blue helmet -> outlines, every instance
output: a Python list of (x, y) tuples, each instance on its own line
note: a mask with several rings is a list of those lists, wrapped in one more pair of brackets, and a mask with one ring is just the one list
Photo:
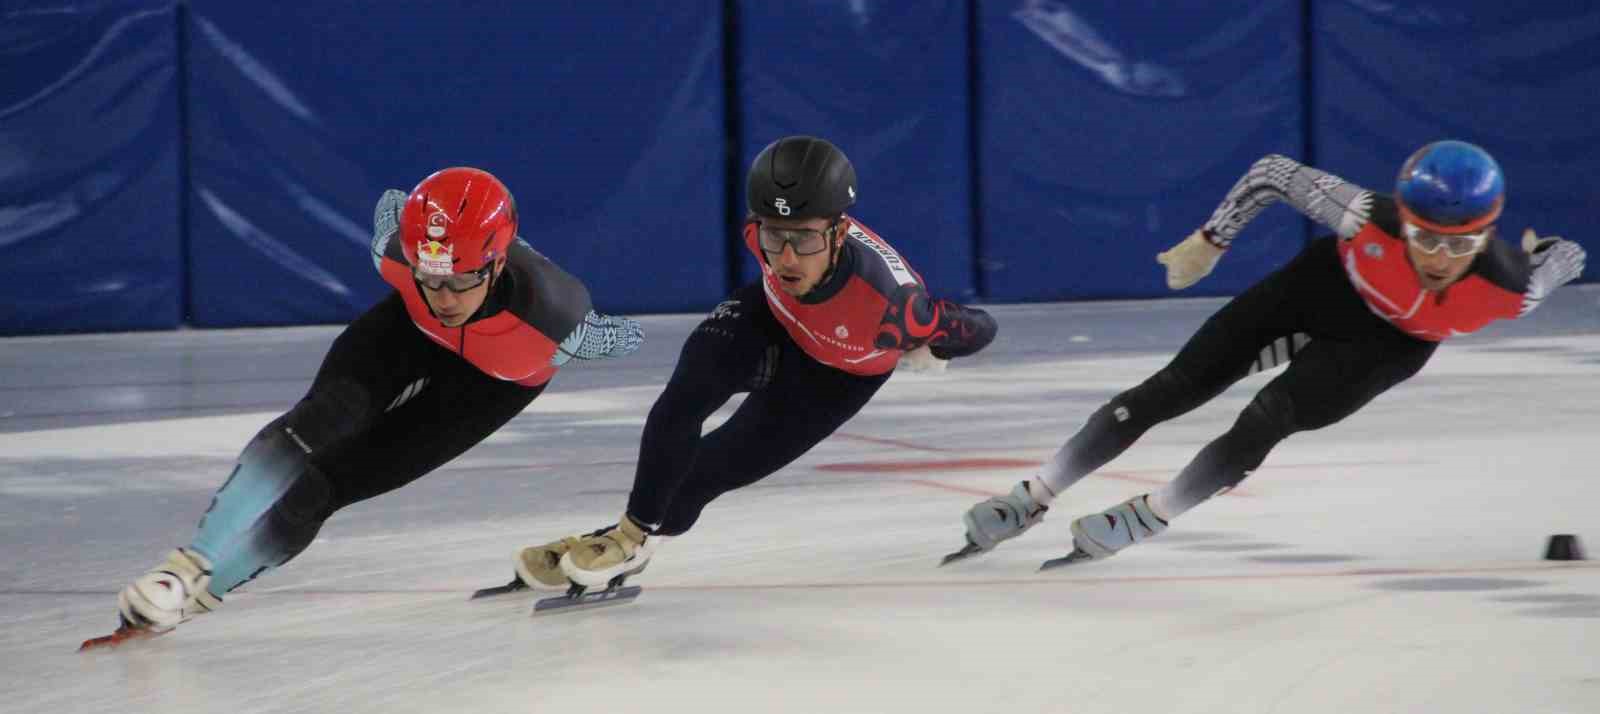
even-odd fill
[(1399, 171), (1395, 195), (1402, 219), (1418, 227), (1435, 233), (1458, 234), (1478, 232), (1491, 224), (1500, 216), (1504, 201), (1504, 180), (1498, 164), (1486, 151), (1476, 145), (1456, 140), (1444, 140), (1425, 145), (1410, 156)]

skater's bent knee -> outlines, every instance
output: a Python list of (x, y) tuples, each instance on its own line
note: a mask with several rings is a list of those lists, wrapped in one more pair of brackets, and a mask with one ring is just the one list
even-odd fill
[(322, 471), (312, 464), (307, 463), (303, 471), (275, 506), (274, 510), (280, 514), (285, 522), (299, 526), (314, 523), (320, 524), (333, 512), (335, 504), (335, 495), (331, 484)]
[(1296, 420), (1296, 411), (1292, 401), (1288, 396), (1277, 391), (1268, 389), (1258, 393), (1240, 416), (1235, 431), (1247, 431), (1273, 441), (1279, 441), (1300, 430)]

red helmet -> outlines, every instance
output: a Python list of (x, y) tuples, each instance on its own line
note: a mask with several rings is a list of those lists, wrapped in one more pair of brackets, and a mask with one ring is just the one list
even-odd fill
[(514, 200), (507, 188), (489, 172), (467, 167), (454, 167), (441, 170), (427, 177), (414, 188), (401, 211), (399, 236), (406, 259), (418, 274), (441, 276), (480, 271), (504, 254), (517, 232), (518, 221)]

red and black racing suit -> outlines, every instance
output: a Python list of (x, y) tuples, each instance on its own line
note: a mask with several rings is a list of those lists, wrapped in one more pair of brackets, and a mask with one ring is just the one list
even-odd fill
[[(745, 226), (745, 243), (764, 269), (761, 281), (741, 288), (718, 305), (687, 339), (670, 381), (648, 415), (627, 514), (635, 521), (664, 535), (682, 534), (693, 525), (706, 505), (723, 493), (754, 483), (794, 461), (845, 423), (865, 405), (889, 377), (903, 352), (927, 344), (936, 357), (949, 358), (973, 354), (992, 341), (997, 327), (988, 313), (929, 296), (920, 277), (892, 247), (861, 223), (845, 217), (843, 247), (832, 273), (808, 294), (797, 298), (782, 291), (757, 242), (755, 224)], [(701, 436), (702, 423), (737, 391), (751, 393), (724, 424)]]

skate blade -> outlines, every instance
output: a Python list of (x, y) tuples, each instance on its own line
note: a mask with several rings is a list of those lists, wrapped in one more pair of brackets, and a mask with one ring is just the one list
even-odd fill
[(567, 594), (542, 599), (536, 602), (532, 614), (536, 616), (547, 614), (565, 613), (594, 608), (630, 603), (643, 591), (641, 586), (626, 586), (617, 588), (579, 594)]
[(1076, 549), (1064, 557), (1048, 560), (1042, 563), (1039, 569), (1040, 572), (1066, 566), (1085, 561), (1094, 560), (1094, 556), (1080, 549)]
[(505, 585), (481, 589), (473, 592), (469, 599), (469, 601), (517, 593), (530, 589), (520, 578), (514, 576), (511, 582)]
[(124, 643), (154, 638), (166, 634), (172, 630), (153, 631), (141, 628), (132, 628), (125, 625), (120, 627), (111, 634), (86, 640), (81, 644), (77, 651), (81, 653), (94, 650), (113, 648)]
[(957, 562), (981, 553), (982, 549), (976, 544), (970, 541), (958, 551), (944, 556), (939, 563), (939, 568), (952, 563)]

